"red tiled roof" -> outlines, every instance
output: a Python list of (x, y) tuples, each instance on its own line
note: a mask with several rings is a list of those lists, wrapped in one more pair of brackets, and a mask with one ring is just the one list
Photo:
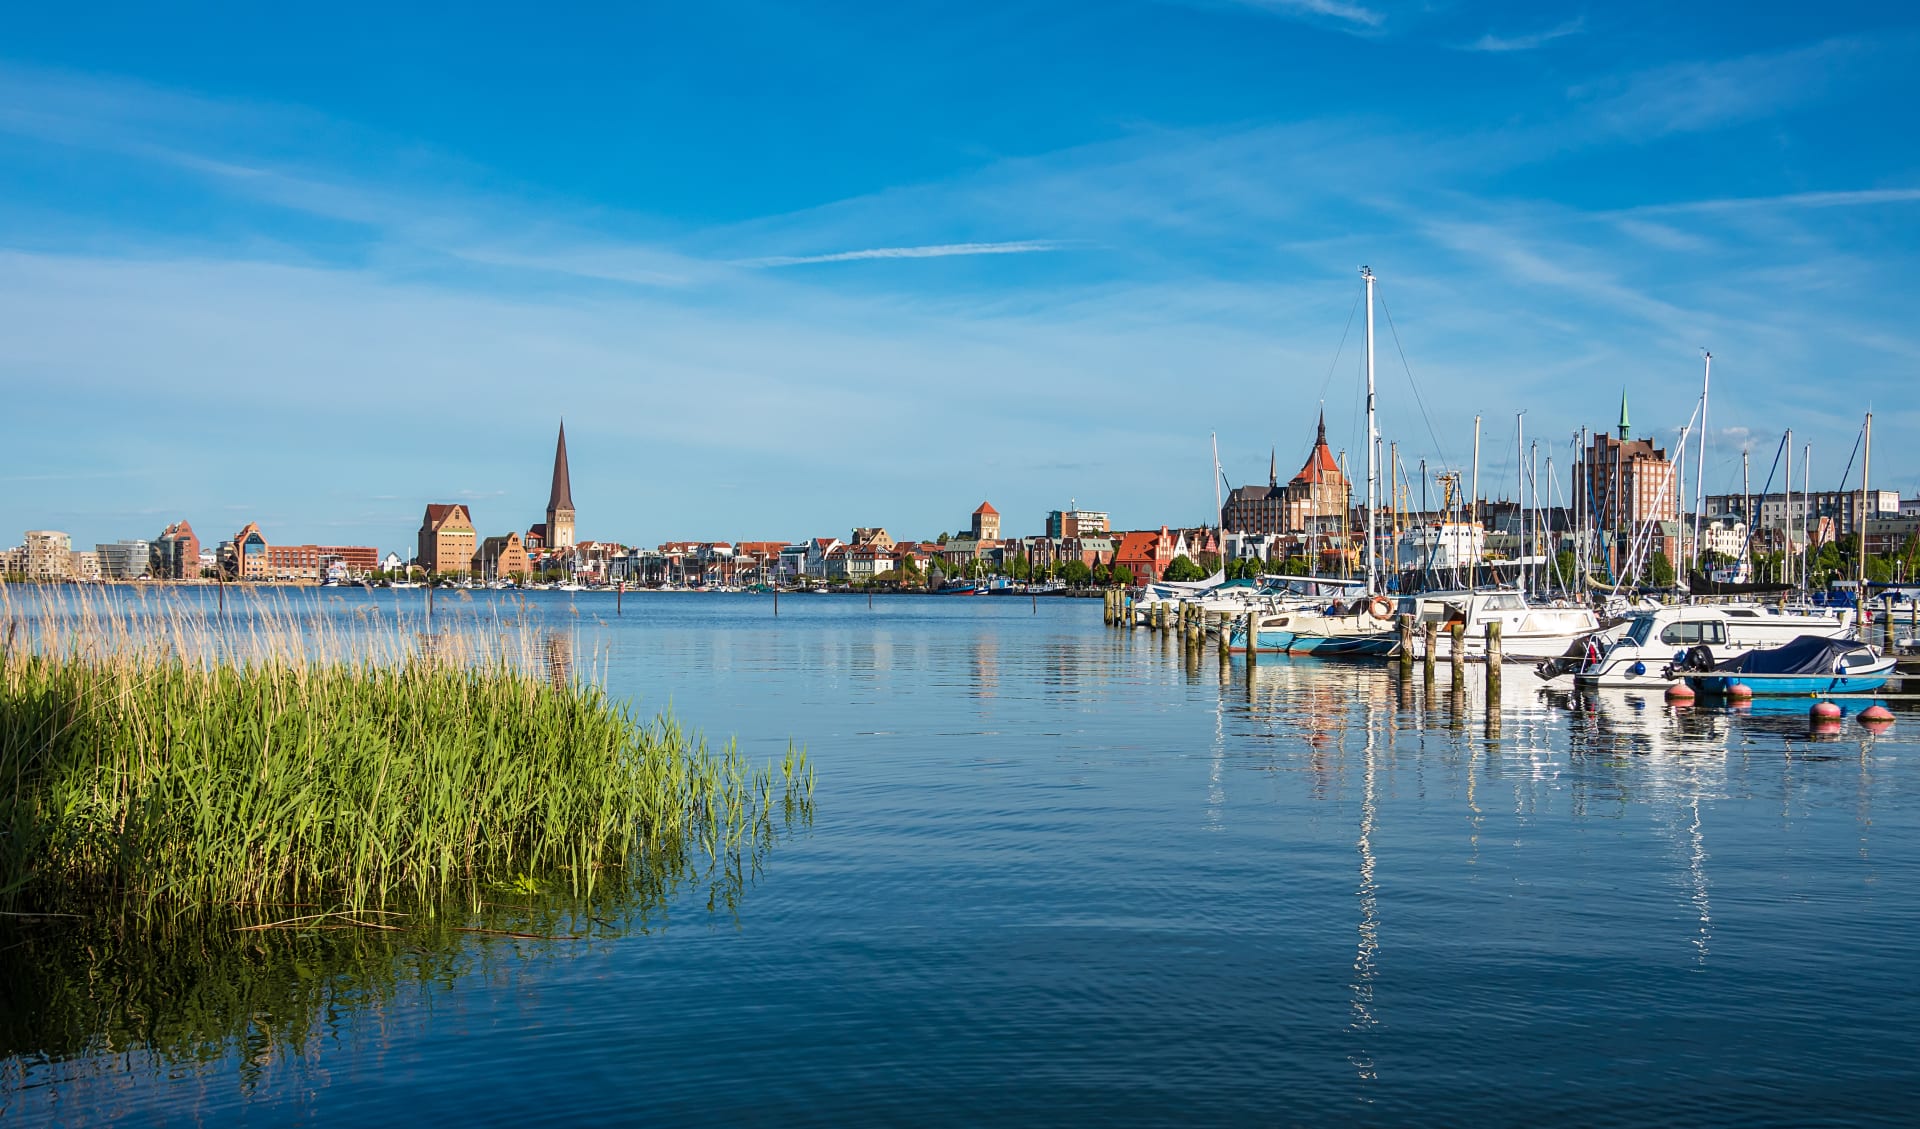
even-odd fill
[(992, 507), (990, 503), (984, 502), (973, 512), (976, 514), (989, 514), (998, 515), (998, 511)]

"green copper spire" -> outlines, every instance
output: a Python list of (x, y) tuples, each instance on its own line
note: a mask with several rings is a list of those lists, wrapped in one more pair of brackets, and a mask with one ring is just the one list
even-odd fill
[(1628, 410), (1627, 392), (1623, 389), (1619, 422), (1618, 426), (1619, 432), (1619, 438), (1624, 442), (1630, 438), (1630, 426)]

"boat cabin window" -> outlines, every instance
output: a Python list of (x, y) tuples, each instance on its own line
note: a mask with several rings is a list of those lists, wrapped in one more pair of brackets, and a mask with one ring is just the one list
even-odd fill
[(1636, 646), (1645, 646), (1651, 636), (1654, 622), (1652, 615), (1644, 615), (1635, 618), (1626, 634), (1626, 638)]
[(1866, 649), (1857, 649), (1846, 653), (1843, 661), (1849, 670), (1855, 670), (1872, 665), (1875, 660), (1872, 652)]
[(1725, 641), (1724, 625), (1715, 621), (1683, 621), (1668, 626), (1660, 635), (1661, 643), (1679, 646), (1689, 646), (1702, 643), (1722, 645)]
[(1526, 610), (1526, 605), (1523, 599), (1516, 593), (1494, 593), (1487, 596), (1483, 605), (1484, 609), (1490, 611), (1519, 611)]

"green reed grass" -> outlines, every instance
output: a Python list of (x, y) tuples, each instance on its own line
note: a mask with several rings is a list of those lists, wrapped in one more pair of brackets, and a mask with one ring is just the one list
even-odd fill
[(732, 745), (716, 752), (668, 718), (644, 720), (556, 660), (556, 645), (523, 627), (494, 630), (481, 622), (426, 637), (397, 619), (340, 628), (270, 601), (257, 603), (236, 624), (180, 602), (135, 609), (80, 597), (18, 608), (0, 592), (0, 903), (40, 907), (77, 896), (118, 895), (160, 905), (310, 900), (364, 907), (522, 875), (552, 875), (586, 893), (650, 848), (678, 851), (695, 842), (713, 853), (768, 834), (773, 810), (808, 803), (813, 778), (802, 754), (791, 751), (780, 765), (750, 768)]

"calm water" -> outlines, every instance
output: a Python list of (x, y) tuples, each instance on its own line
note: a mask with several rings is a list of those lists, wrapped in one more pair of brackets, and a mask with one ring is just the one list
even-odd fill
[[(423, 1113), (465, 1122), (843, 1123), (1772, 1123), (1906, 1121), (1919, 1098), (1920, 716), (1904, 714), (1890, 734), (1811, 743), (1802, 713), (1672, 713), (1656, 695), (1549, 696), (1525, 670), (1508, 669), (1504, 709), (1491, 729), (1472, 693), (1399, 682), (1387, 667), (1189, 658), (1151, 635), (1103, 629), (1098, 602), (842, 597), (762, 597), (637, 595), (616, 621), (611, 597), (541, 594), (536, 611), (601, 658), (609, 687), (773, 760), (796, 740), (818, 769), (815, 818), (764, 855), (732, 912), (707, 912), (708, 888), (687, 886), (645, 930), (565, 948), (486, 940), (391, 957), (419, 973), (391, 990), (342, 992), (300, 1038), (217, 1039), (193, 1053), (78, 1037), (15, 997), (0, 1105), (8, 1123), (387, 1123)], [(326, 981), (363, 950), (280, 969), (277, 949), (223, 957), (200, 974)], [(272, 996), (241, 1002), (269, 1029)], [(193, 957), (155, 974), (192, 979)], [(367, 596), (320, 600), (343, 615)]]

